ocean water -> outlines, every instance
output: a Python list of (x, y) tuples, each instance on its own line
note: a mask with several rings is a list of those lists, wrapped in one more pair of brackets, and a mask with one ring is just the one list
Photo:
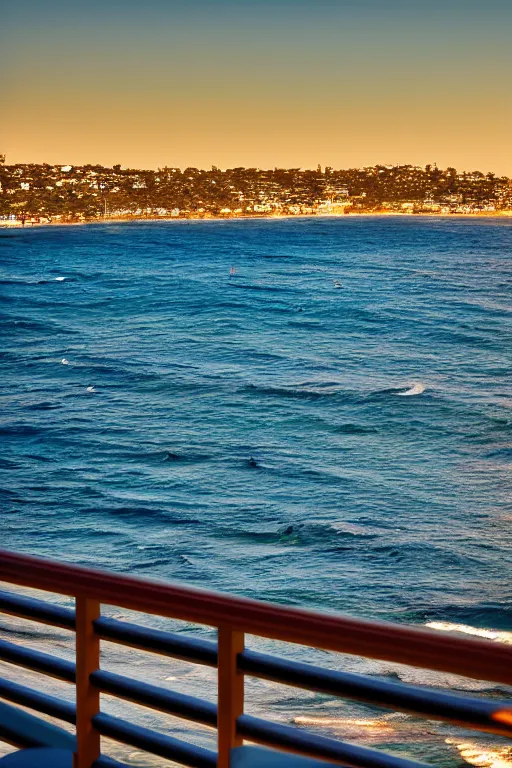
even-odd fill
[[(0, 475), (2, 547), (140, 575), (169, 579), (274, 601), (482, 635), (498, 642), (512, 642), (512, 390), (512, 220), (487, 219), (337, 218), (113, 224), (0, 231)], [(509, 765), (512, 757), (500, 739), (470, 736), (453, 728), (381, 712), (259, 682), (250, 697), (258, 714), (443, 764)], [(115, 669), (200, 695), (214, 690), (210, 672), (117, 649), (109, 656)], [(508, 693), (491, 686), (374, 662), (324, 655), (320, 660), (330, 666), (497, 695)], [(64, 654), (73, 650), (65, 633), (20, 629), (14, 620), (1, 619), (0, 628), (42, 649), (57, 644)], [(259, 643), (267, 649), (317, 661), (315, 653)], [(175, 721), (173, 731), (208, 741), (207, 735)], [(144, 713), (145, 723), (156, 723), (154, 713)]]

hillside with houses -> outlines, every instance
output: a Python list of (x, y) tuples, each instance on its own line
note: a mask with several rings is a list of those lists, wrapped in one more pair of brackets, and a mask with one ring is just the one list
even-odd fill
[(386, 165), (340, 170), (318, 166), (315, 170), (275, 168), (271, 170), (241, 167), (223, 170), (214, 166), (210, 169), (165, 167), (153, 171), (96, 165), (5, 164), (0, 162), (0, 218), (5, 222), (51, 223), (88, 221), (106, 218), (193, 218), (366, 213), (415, 214), (495, 214), (512, 212), (512, 179), (480, 171), (459, 172), (454, 168), (441, 169), (436, 166)]

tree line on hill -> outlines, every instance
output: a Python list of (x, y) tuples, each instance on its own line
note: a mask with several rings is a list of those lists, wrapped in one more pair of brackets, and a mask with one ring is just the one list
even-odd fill
[(494, 206), (496, 210), (512, 207), (512, 181), (508, 178), (480, 172), (458, 172), (453, 168), (441, 169), (432, 164), (422, 167), (407, 165), (338, 170), (330, 168), (312, 170), (239, 168), (221, 170), (213, 166), (209, 171), (191, 167), (183, 169), (166, 167), (155, 170), (124, 169), (119, 165), (55, 166), (47, 164), (0, 165), (0, 216), (52, 218), (56, 217), (71, 220), (95, 219), (103, 216), (214, 215), (226, 214), (251, 215), (272, 211), (282, 213), (307, 213), (323, 205), (340, 205), (347, 211), (376, 211), (387, 205), (415, 204), (419, 210), (426, 203), (442, 203), (450, 205)]

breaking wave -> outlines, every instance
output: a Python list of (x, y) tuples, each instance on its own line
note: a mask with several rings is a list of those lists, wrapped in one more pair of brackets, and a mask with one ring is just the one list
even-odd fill
[(395, 393), (400, 396), (411, 396), (418, 395), (424, 392), (426, 386), (421, 383), (415, 383), (408, 389), (405, 391)]
[(454, 745), (465, 762), (478, 768), (512, 768), (512, 747), (508, 746), (501, 746), (493, 744), (481, 744), (473, 742), (461, 742), (457, 739), (449, 738), (445, 742), (450, 745)]
[(447, 632), (454, 632), (466, 634), (486, 639), (493, 641), (512, 645), (512, 632), (508, 631), (495, 630), (473, 627), (468, 625), (446, 622), (436, 621), (426, 622), (425, 626), (434, 629)]

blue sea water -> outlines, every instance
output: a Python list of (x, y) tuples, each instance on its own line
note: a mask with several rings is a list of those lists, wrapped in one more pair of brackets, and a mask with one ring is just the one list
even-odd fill
[[(275, 601), (397, 621), (488, 633), (498, 641), (512, 642), (512, 396), (509, 385), (512, 356), (512, 222), (502, 219), (346, 218), (153, 222), (0, 231), (1, 434), (0, 479), (2, 546), (135, 574), (175, 580)], [(286, 706), (300, 721), (309, 706), (332, 727), (336, 704), (313, 698), (290, 704), (289, 691)], [(272, 688), (264, 706), (275, 714), (284, 705)], [(386, 669), (369, 664), (364, 670), (384, 675)]]

